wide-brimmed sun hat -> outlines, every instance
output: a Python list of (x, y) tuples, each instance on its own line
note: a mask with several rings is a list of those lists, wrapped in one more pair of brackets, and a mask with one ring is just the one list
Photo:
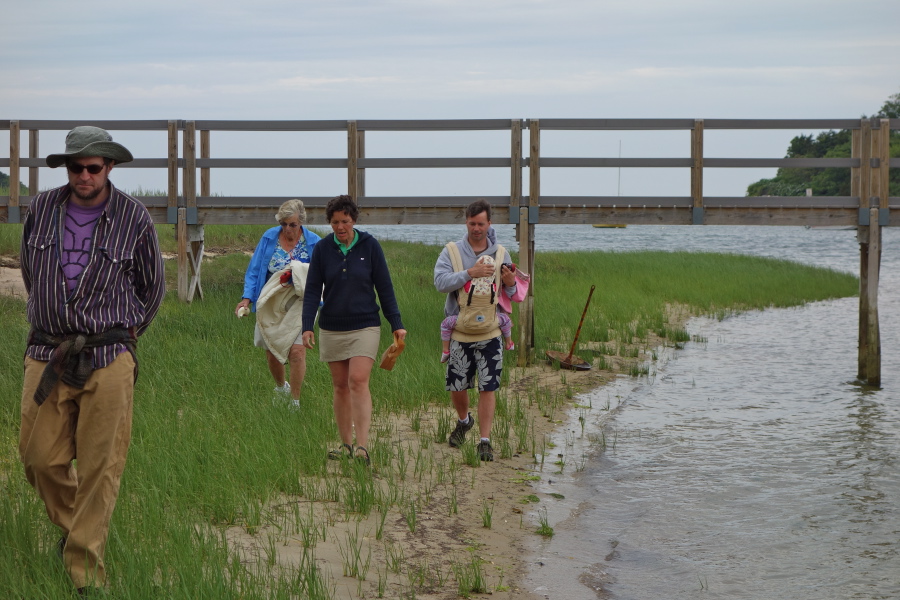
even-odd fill
[(106, 130), (91, 126), (80, 126), (71, 130), (66, 137), (66, 149), (64, 153), (47, 155), (46, 162), (49, 167), (54, 168), (64, 165), (66, 158), (81, 158), (98, 156), (114, 160), (118, 164), (132, 161), (133, 157), (129, 150), (120, 144), (112, 141), (112, 137)]

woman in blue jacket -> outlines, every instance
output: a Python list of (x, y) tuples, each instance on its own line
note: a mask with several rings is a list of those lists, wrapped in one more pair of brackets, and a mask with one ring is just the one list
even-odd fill
[[(242, 298), (234, 311), (240, 317), (252, 303), (255, 313), (255, 304), (265, 283), (272, 274), (286, 268), (292, 260), (309, 263), (315, 245), (321, 237), (302, 225), (306, 218), (306, 212), (302, 201), (294, 199), (284, 203), (275, 215), (279, 225), (268, 230), (264, 233), (253, 254), (246, 272)], [(286, 396), (291, 395), (294, 406), (299, 406), (300, 393), (306, 370), (306, 351), (300, 335), (291, 347), (288, 358), (290, 369), (290, 382), (286, 381), (284, 366), (266, 346), (257, 324), (254, 334), (254, 345), (265, 349), (269, 369), (276, 384), (275, 391)]]

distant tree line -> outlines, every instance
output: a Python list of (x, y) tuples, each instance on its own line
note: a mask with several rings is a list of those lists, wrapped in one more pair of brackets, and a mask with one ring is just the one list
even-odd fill
[[(0, 195), (5, 196), (9, 194), (9, 183), (10, 179), (8, 175), (0, 171)], [(28, 195), (28, 187), (20, 183), (20, 194), (24, 195)]]
[[(775, 177), (768, 179), (763, 179), (749, 185), (747, 189), (747, 196), (801, 196), (806, 194), (806, 189), (811, 189), (814, 196), (850, 196), (850, 168), (779, 168)], [(801, 135), (791, 139), (786, 158), (845, 158), (851, 156), (851, 132), (847, 130), (831, 130), (815, 135)], [(889, 97), (874, 118), (900, 118), (900, 92)], [(900, 196), (900, 169), (891, 169), (890, 174), (890, 196)], [(890, 157), (900, 157), (900, 132), (891, 132)]]

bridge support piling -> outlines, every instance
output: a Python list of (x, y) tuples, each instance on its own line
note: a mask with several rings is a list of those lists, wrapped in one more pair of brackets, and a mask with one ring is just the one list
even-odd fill
[(860, 197), (860, 223), (857, 236), (860, 246), (859, 340), (858, 357), (858, 379), (871, 386), (881, 387), (881, 351), (878, 306), (878, 291), (880, 270), (882, 235), (882, 212), (889, 207), (888, 197), (889, 193), (890, 131), (888, 119), (876, 120), (863, 119), (858, 135), (855, 131), (852, 140), (852, 154), (860, 159), (860, 167), (851, 171), (851, 193)]
[(867, 284), (866, 327), (867, 348), (866, 357), (866, 382), (872, 386), (881, 386), (881, 355), (880, 334), (878, 310), (878, 292), (881, 250), (881, 231), (878, 219), (879, 208), (869, 208), (869, 219), (870, 217), (868, 248), (866, 286)]

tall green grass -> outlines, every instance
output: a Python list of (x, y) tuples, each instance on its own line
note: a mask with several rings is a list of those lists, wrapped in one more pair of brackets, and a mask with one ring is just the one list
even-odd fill
[(9, 224), (5, 223), (0, 225), (0, 255), (13, 256), (18, 256), (20, 252), (20, 247), (23, 228), (22, 224)]
[[(133, 440), (110, 535), (107, 557), (111, 593), (117, 598), (326, 598), (334, 596), (335, 579), (343, 572), (384, 591), (394, 577), (404, 594), (423, 593), (437, 585), (468, 587), (461, 570), (455, 583), (445, 581), (452, 567), (390, 569), (402, 535), (415, 536), (428, 506), (455, 517), (458, 499), (478, 474), (444, 444), (452, 419), (439, 360), (443, 297), (432, 288), (432, 269), (440, 247), (389, 241), (383, 244), (408, 332), (407, 346), (394, 371), (373, 370), (371, 385), (375, 410), (370, 447), (375, 475), (353, 464), (328, 462), (325, 452), (339, 443), (332, 416), (330, 375), (313, 350), (298, 412), (273, 399), (272, 384), (262, 352), (252, 346), (253, 318), (234, 318), (248, 257), (235, 251), (203, 264), (204, 299), (183, 305), (170, 291), (154, 324), (139, 341), (140, 377), (135, 396)], [(666, 330), (668, 304), (684, 304), (692, 313), (724, 316), (734, 311), (789, 305), (856, 294), (858, 282), (854, 276), (775, 260), (728, 255), (649, 252), (625, 253), (539, 253), (535, 270), (537, 352), (571, 340), (591, 284), (597, 287), (581, 336), (585, 342), (602, 342), (610, 350)], [(17, 455), (22, 354), (27, 332), (23, 301), (0, 296), (0, 541), (0, 588), (13, 598), (66, 597), (70, 585), (51, 550), (58, 536), (24, 477)], [(493, 444), (505, 459), (515, 452), (540, 453), (524, 407), (533, 403), (551, 419), (567, 400), (535, 389), (524, 395), (499, 394)], [(316, 542), (337, 535), (343, 563), (327, 567), (316, 560)], [(266, 540), (255, 558), (227, 539), (237, 531)], [(288, 543), (304, 547), (300, 563), (286, 564), (267, 557)], [(233, 245), (236, 236), (247, 236), (239, 245), (251, 250), (265, 226), (254, 226), (239, 234), (221, 231)], [(216, 246), (219, 232), (207, 227), (207, 246)], [(354, 535), (331, 532), (345, 521)], [(168, 276), (174, 285), (175, 269), (169, 260)], [(381, 347), (391, 338), (385, 326)]]
[(668, 327), (668, 306), (677, 304), (696, 314), (714, 315), (720, 318), (737, 311), (798, 305), (810, 301), (858, 294), (858, 279), (853, 275), (828, 269), (805, 269), (789, 261), (732, 254), (641, 251), (625, 253), (601, 252), (542, 253), (537, 257), (536, 309), (541, 318), (536, 320), (536, 342), (539, 347), (572, 340), (592, 284), (596, 287), (581, 334), (584, 340), (622, 345), (645, 339), (652, 333), (682, 341), (683, 334)]

